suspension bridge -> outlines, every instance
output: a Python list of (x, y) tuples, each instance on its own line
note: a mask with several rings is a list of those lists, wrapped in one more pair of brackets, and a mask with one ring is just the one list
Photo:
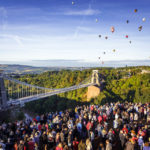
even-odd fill
[(67, 92), (87, 87), (96, 85), (100, 86), (100, 82), (99, 75), (97, 70), (93, 70), (92, 75), (88, 78), (83, 81), (79, 84), (72, 86), (58, 89), (41, 87), (34, 85), (29, 84), (24, 82), (22, 82), (7, 75), (3, 74), (2, 70), (1, 72), (0, 70), (0, 109), (3, 109), (18, 105), (19, 105), (23, 106), (25, 103), (38, 100), (43, 98), (58, 94)]

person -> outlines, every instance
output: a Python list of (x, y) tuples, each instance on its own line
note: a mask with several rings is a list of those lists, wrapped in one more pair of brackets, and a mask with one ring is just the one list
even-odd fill
[(16, 141), (13, 147), (15, 149), (13, 150), (18, 150), (18, 145)]
[(0, 150), (4, 150), (1, 144), (0, 145)]
[(102, 143), (100, 143), (98, 149), (96, 150), (105, 150), (104, 144)]
[(24, 141), (22, 140), (20, 140), (20, 142), (18, 146), (18, 150), (23, 150), (24, 148)]
[(143, 150), (150, 150), (150, 147), (149, 142), (145, 142), (144, 145)]
[(126, 146), (125, 150), (134, 150), (134, 141), (130, 139), (131, 140), (128, 140), (127, 144), (126, 142)]
[(35, 143), (34, 148), (34, 150), (39, 150), (38, 145), (38, 143)]
[(9, 137), (8, 140), (6, 144), (6, 150), (12, 150), (13, 149), (13, 145)]
[(29, 138), (28, 146), (28, 150), (34, 150), (34, 147), (35, 143), (34, 143), (32, 138)]
[(109, 140), (106, 140), (106, 150), (112, 150), (112, 145)]
[(143, 148), (144, 140), (143, 142), (143, 137), (141, 135), (138, 139), (138, 144), (140, 148), (140, 150), (144, 149)]
[(86, 140), (86, 150), (92, 150), (92, 144), (89, 138)]
[(63, 150), (69, 150), (69, 148), (67, 144), (65, 142), (64, 145)]
[(61, 142), (57, 145), (56, 150), (63, 150), (63, 147)]
[(86, 146), (84, 141), (83, 140), (82, 138), (78, 145), (78, 150), (86, 150)]
[(126, 137), (122, 130), (120, 130), (119, 136), (121, 143), (122, 149), (124, 149), (126, 141)]
[(73, 142), (73, 150), (78, 150), (78, 146), (79, 142), (78, 141), (76, 136)]
[(3, 140), (0, 140), (1, 149), (4, 150), (5, 150), (6, 146), (3, 142)]

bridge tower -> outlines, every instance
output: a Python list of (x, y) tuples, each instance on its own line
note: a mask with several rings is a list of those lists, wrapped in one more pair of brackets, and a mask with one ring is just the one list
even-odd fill
[(4, 71), (0, 70), (0, 108), (6, 108), (7, 104), (7, 96), (4, 84), (3, 73), (2, 72)]
[(93, 83), (97, 85), (98, 86), (100, 86), (100, 79), (98, 70), (93, 70), (92, 74), (91, 83)]
[(92, 74), (91, 83), (96, 84), (88, 87), (87, 97), (87, 101), (89, 101), (93, 98), (97, 97), (100, 93), (100, 85), (101, 87), (100, 82), (100, 78), (98, 70), (93, 70)]

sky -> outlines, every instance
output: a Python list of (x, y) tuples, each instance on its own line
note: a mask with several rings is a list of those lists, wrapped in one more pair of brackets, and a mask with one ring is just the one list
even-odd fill
[[(0, 0), (0, 61), (10, 61), (53, 60), (75, 60), (93, 62), (125, 60), (150, 60), (150, 2), (149, 0), (74, 0), (74, 5), (72, 5), (72, 0)], [(113, 25), (116, 31), (112, 34), (110, 29)], [(144, 26), (141, 32), (137, 31), (139, 26)], [(145, 22), (141, 21), (143, 17), (147, 18)], [(124, 38), (127, 34), (130, 38)], [(136, 14), (134, 8), (138, 10)], [(127, 25), (126, 20), (130, 20)], [(109, 36), (106, 41), (105, 36)], [(114, 54), (113, 49), (117, 50)], [(102, 38), (98, 38), (100, 34)], [(130, 39), (133, 43), (129, 43)], [(103, 54), (104, 50), (107, 54)]]

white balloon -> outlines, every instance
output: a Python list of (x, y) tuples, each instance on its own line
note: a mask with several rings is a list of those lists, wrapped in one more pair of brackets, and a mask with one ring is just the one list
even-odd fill
[(143, 18), (142, 21), (145, 22), (146, 20), (146, 18)]

